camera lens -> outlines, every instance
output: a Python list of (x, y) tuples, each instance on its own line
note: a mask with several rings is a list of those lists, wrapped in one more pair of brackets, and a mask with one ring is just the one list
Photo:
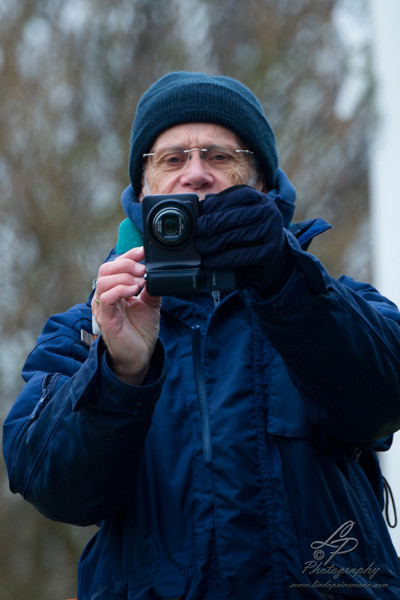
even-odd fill
[(175, 207), (165, 207), (154, 214), (152, 221), (152, 227), (153, 233), (157, 240), (164, 244), (171, 245), (184, 244), (191, 235), (190, 224), (187, 213), (180, 209)]
[(181, 220), (178, 215), (167, 214), (169, 215), (164, 216), (162, 223), (164, 236), (175, 236), (179, 235), (180, 228), (180, 224)]

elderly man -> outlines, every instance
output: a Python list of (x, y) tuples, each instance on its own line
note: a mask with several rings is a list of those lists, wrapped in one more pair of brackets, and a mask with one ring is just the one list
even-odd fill
[[(88, 302), (50, 319), (24, 367), (25, 386), (5, 422), (4, 447), (12, 491), (19, 492), (49, 518), (80, 525), (99, 524), (99, 531), (82, 554), (79, 570), (78, 600), (184, 599), (189, 600), (295, 600), (363, 598), (393, 600), (400, 597), (400, 567), (382, 516), (383, 485), (375, 451), (389, 448), (392, 435), (400, 426), (400, 316), (395, 306), (370, 286), (345, 277), (335, 281), (307, 250), (312, 238), (329, 227), (319, 219), (293, 225), (295, 190), (278, 164), (274, 135), (259, 102), (247, 88), (233, 79), (196, 73), (171, 73), (155, 83), (141, 98), (131, 133), (130, 184), (121, 197), (127, 219), (121, 224), (117, 245), (99, 271), (96, 287)], [(167, 283), (162, 300), (148, 291), (142, 235), (142, 201), (144, 196), (194, 194), (201, 200), (193, 243), (205, 272), (231, 271), (241, 277), (237, 289), (196, 289), (192, 295), (170, 296)]]

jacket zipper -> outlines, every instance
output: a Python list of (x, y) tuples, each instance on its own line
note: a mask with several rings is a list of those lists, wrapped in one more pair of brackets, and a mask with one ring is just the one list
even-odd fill
[(30, 416), (30, 421), (36, 420), (40, 415), (43, 410), (49, 401), (53, 385), (55, 381), (58, 377), (60, 373), (49, 373), (51, 374), (46, 374), (43, 378), (41, 386), (41, 396), (33, 411)]
[(199, 403), (202, 422), (203, 453), (205, 466), (208, 468), (212, 467), (213, 462), (212, 455), (211, 432), (210, 416), (204, 374), (204, 365), (202, 357), (201, 340), (201, 331), (200, 326), (196, 325), (192, 327), (192, 351), (194, 372), (197, 392)]

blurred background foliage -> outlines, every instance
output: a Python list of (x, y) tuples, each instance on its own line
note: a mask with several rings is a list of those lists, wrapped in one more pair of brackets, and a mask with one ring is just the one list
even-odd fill
[[(345, 272), (361, 280), (370, 278), (368, 171), (368, 143), (373, 121), (371, 97), (373, 89), (367, 38), (362, 34), (367, 20), (366, 3), (360, 0), (217, 0), (23, 0), (15, 2), (0, 1), (0, 236), (1, 262), (0, 329), (0, 407), (3, 420), (22, 384), (19, 371), (47, 317), (87, 298), (98, 267), (116, 241), (118, 223), (124, 218), (119, 197), (128, 182), (129, 135), (137, 101), (148, 86), (157, 78), (172, 70), (197, 70), (236, 77), (256, 92), (276, 133), (281, 163), (298, 190), (296, 221), (320, 215), (336, 227), (311, 247), (335, 277)], [(82, 548), (94, 531), (49, 522), (20, 498), (9, 493), (3, 461), (1, 465), (0, 545), (0, 600), (62, 599), (76, 595), (76, 563)]]

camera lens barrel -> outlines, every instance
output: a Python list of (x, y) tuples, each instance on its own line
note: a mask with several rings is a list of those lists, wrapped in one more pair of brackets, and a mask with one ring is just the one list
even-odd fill
[(160, 243), (168, 245), (181, 245), (188, 241), (191, 236), (192, 238), (191, 221), (187, 212), (177, 207), (171, 206), (155, 210), (151, 217), (151, 225), (154, 236)]

